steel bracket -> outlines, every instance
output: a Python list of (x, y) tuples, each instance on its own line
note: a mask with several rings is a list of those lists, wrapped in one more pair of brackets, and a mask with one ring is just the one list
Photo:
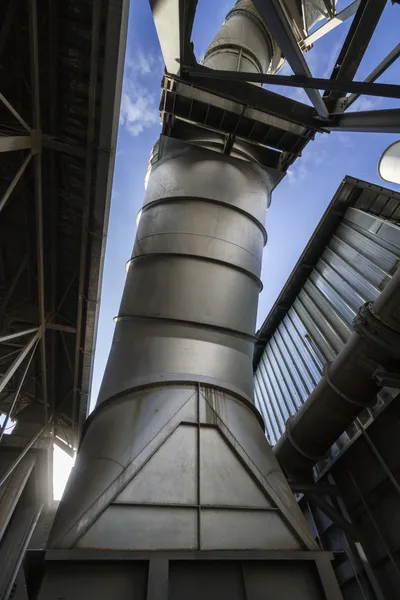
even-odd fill
[(400, 359), (400, 332), (390, 327), (375, 315), (372, 308), (372, 302), (367, 302), (361, 306), (353, 322), (354, 330), (363, 338), (368, 342), (379, 347), (385, 354), (385, 356)]
[(377, 369), (374, 373), (373, 377), (378, 384), (383, 387), (388, 387), (396, 389), (400, 389), (400, 374), (395, 372), (389, 372), (381, 369)]

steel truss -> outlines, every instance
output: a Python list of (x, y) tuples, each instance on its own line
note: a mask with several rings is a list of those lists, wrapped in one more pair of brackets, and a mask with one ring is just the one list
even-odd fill
[[(44, 0), (6, 0), (0, 11), (0, 64), (2, 71), (0, 86), (0, 412), (3, 416), (0, 432), (0, 443), (6, 447), (10, 423), (18, 422), (14, 434), (28, 440), (19, 430), (35, 422), (42, 435), (52, 434), (55, 442), (72, 456), (77, 446), (81, 427), (86, 417), (90, 388), (102, 269), (117, 129), (128, 6), (127, 0), (115, 4), (104, 2), (61, 4)], [(86, 40), (86, 47), (75, 46), (77, 35)], [(78, 65), (69, 59), (80, 56)]]
[[(285, 120), (300, 122), (307, 125), (311, 138), (315, 131), (347, 131), (400, 132), (399, 110), (380, 110), (343, 114), (363, 94), (381, 97), (400, 98), (400, 85), (375, 83), (378, 79), (399, 56), (400, 47), (396, 46), (364, 81), (352, 81), (386, 5), (387, 0), (357, 0), (337, 14), (334, 3), (325, 2), (327, 22), (313, 33), (299, 36), (299, 23), (291, 3), (292, 21), (288, 20), (285, 0), (254, 0), (255, 6), (295, 74), (290, 76), (212, 70), (198, 64), (194, 56), (190, 39), (196, 5), (196, 1), (170, 0), (163, 2), (153, 0), (151, 4), (168, 75), (173, 82), (184, 83), (199, 91), (193, 94), (192, 101), (203, 91), (231, 100), (235, 100), (240, 104), (243, 116), (252, 107)], [(302, 50), (310, 48), (312, 43), (351, 17), (353, 18), (349, 32), (335, 62), (330, 79), (312, 78)], [(314, 107), (314, 111), (309, 112), (305, 124), (304, 111), (310, 107), (248, 84), (253, 82), (304, 89)], [(169, 108), (165, 93), (160, 106), (164, 116), (164, 134), (179, 137), (179, 130), (173, 118), (185, 118), (198, 125), (195, 112), (189, 116), (180, 112), (180, 106)], [(300, 154), (305, 144), (299, 143), (290, 156), (283, 154), (280, 158), (283, 170)], [(258, 138), (257, 142), (275, 149), (274, 142)], [(227, 134), (244, 138), (241, 134), (234, 131), (222, 131)], [(166, 13), (175, 17), (167, 25), (164, 17)], [(217, 104), (210, 98), (209, 105)], [(208, 123), (200, 125), (210, 128)], [(318, 90), (325, 90), (322, 96)]]

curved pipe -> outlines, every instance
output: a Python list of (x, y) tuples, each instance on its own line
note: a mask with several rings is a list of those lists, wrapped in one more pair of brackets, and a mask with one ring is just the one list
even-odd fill
[(355, 331), (332, 363), (325, 368), (325, 374), (298, 413), (287, 422), (286, 431), (274, 447), (274, 452), (281, 466), (288, 476), (304, 480), (307, 475), (311, 477), (312, 468), (324, 455), (346, 429), (365, 408), (372, 405), (381, 387), (374, 377), (376, 370), (382, 365), (392, 369), (391, 365), (400, 359), (400, 270), (398, 270), (376, 300), (372, 304), (368, 312), (363, 307), (355, 321)]

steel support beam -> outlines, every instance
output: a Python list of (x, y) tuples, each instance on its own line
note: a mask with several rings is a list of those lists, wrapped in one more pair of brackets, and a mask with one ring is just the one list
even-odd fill
[(0, 29), (0, 57), (1, 59), (6, 42), (8, 38), (11, 27), (13, 23), (18, 2), (17, 0), (9, 0), (8, 7)]
[(16, 119), (23, 127), (24, 129), (30, 133), (31, 131), (30, 127), (28, 125), (18, 112), (10, 103), (4, 96), (0, 91), (0, 102), (4, 104), (6, 107)]
[(293, 492), (293, 493), (304, 494), (310, 493), (312, 494), (325, 495), (338, 496), (339, 492), (336, 486), (332, 485), (326, 485), (318, 483), (301, 483), (289, 481), (289, 484)]
[[(387, 0), (361, 0), (345, 41), (341, 49), (330, 78), (333, 79), (342, 79), (347, 81), (351, 81), (356, 73), (387, 2)], [(339, 98), (340, 94), (333, 94), (326, 90), (324, 97), (331, 102)]]
[[(311, 73), (304, 57), (298, 45), (286, 16), (278, 0), (254, 0), (254, 4), (270, 31), (274, 31), (274, 37), (282, 52), (296, 76), (311, 77)], [(324, 102), (318, 90), (310, 89), (306, 88), (305, 91), (320, 117), (328, 118), (328, 112)]]
[(0, 337), (0, 343), (3, 343), (19, 337), (21, 337), (38, 331), (37, 327), (33, 328), (31, 328), (27, 330), (23, 330), (23, 331), (11, 334), (9, 334)]
[(20, 352), (17, 357), (10, 366), (0, 381), (0, 394), (8, 383), (14, 374), (20, 366), (35, 344), (41, 335), (41, 331), (37, 331), (36, 333), (25, 346)]
[(84, 314), (84, 290), (87, 268), (87, 258), (89, 235), (88, 226), (90, 211), (92, 184), (92, 170), (94, 151), (94, 140), (96, 101), (98, 73), (99, 45), (100, 11), (100, 6), (98, 2), (93, 3), (92, 16), (91, 48), (90, 65), (89, 93), (88, 102), (88, 126), (86, 140), (86, 163), (85, 178), (84, 199), (82, 221), (78, 295), (77, 318), (73, 387), (72, 414), (72, 419), (78, 430), (79, 412), (78, 408), (80, 397), (78, 386), (81, 367), (81, 337)]
[(321, 131), (323, 126), (320, 121), (318, 121), (314, 118), (315, 112), (312, 107), (262, 88), (246, 83), (248, 82), (212, 79), (206, 79), (203, 77), (199, 77), (196, 70), (196, 75), (185, 75), (183, 82), (197, 87), (200, 89), (228, 99), (249, 107), (254, 108), (285, 120), (291, 123), (295, 123), (307, 128), (311, 128), (317, 131)]
[[(400, 55), (400, 44), (398, 44), (379, 64), (365, 79), (365, 83), (372, 83), (376, 81), (397, 59)], [(360, 93), (353, 93), (348, 98), (347, 97), (345, 111), (360, 97)]]
[(0, 152), (7, 152), (28, 149), (32, 148), (32, 140), (30, 136), (0, 136)]
[[(43, 210), (42, 183), (42, 157), (40, 152), (34, 155), (35, 187), (36, 223), (38, 282), (39, 323), (43, 326), (46, 318), (45, 309), (44, 268), (44, 251)], [(29, 0), (29, 15), (30, 19), (29, 30), (31, 50), (31, 73), (33, 104), (33, 116), (34, 130), (41, 132), (40, 95), (39, 51), (38, 44), (38, 27), (37, 0)], [(41, 363), (41, 372), (42, 390), (44, 409), (44, 420), (47, 425), (48, 419), (48, 402), (46, 340), (45, 329), (43, 329), (40, 341)]]
[(46, 329), (62, 332), (75, 334), (76, 332), (76, 328), (74, 327), (69, 326), (56, 323), (47, 322), (46, 327)]
[(393, 98), (400, 98), (400, 85), (386, 84), (379, 84), (367, 81), (362, 82), (354, 81), (342, 81), (311, 77), (274, 75), (261, 73), (248, 73), (244, 72), (215, 70), (203, 68), (185, 69), (191, 76), (195, 76), (206, 79), (216, 79), (238, 81), (252, 82), (290, 87), (319, 90), (323, 89), (344, 94), (351, 92), (366, 95)]
[(400, 109), (388, 109), (386, 110), (364, 111), (360, 112), (348, 113), (339, 116), (331, 122), (323, 126), (329, 131), (341, 131), (362, 132), (385, 133), (400, 133)]
[(10, 183), (7, 189), (0, 200), (0, 214), (9, 198), (21, 178), (27, 167), (31, 159), (32, 155), (31, 152), (26, 158), (21, 166)]
[(180, 70), (182, 64), (188, 64), (191, 62), (190, 49), (190, 39), (194, 16), (197, 4), (197, 0), (150, 0), (150, 4), (167, 72), (174, 75), (179, 74)]
[(39, 430), (31, 439), (22, 451), (11, 465), (4, 475), (0, 478), (0, 489), (7, 480), (24, 457), (29, 451), (32, 447), (45, 431), (47, 429), (47, 425), (45, 425), (39, 429)]
[(381, 528), (375, 519), (371, 510), (363, 494), (360, 489), (352, 471), (348, 469), (348, 473), (350, 477), (357, 494), (363, 505), (367, 515), (377, 535), (377, 539), (379, 539), (394, 570), (398, 581), (400, 585), (400, 569), (394, 556), (390, 549), (389, 545), (383, 533)]
[(304, 43), (307, 47), (311, 45), (316, 41), (340, 25), (349, 18), (354, 15), (360, 3), (360, 0), (356, 0), (339, 13), (338, 13), (332, 18), (318, 29), (306, 38), (304, 39)]
[[(376, 598), (370, 600), (385, 600), (385, 598), (369, 561), (363, 547), (362, 543), (353, 541), (345, 532), (344, 534), (345, 539), (348, 546), (349, 556), (350, 562), (358, 562), (364, 571), (372, 588)], [(345, 519), (351, 522), (350, 516), (346, 506), (340, 494), (336, 499), (337, 500), (338, 508)], [(335, 481), (331, 473), (329, 473), (328, 478), (331, 484), (335, 486)], [(352, 565), (355, 577), (358, 580), (355, 566)], [(363, 589), (360, 580), (358, 583), (361, 589)], [(369, 600), (369, 595), (364, 597)]]
[(31, 355), (28, 361), (23, 374), (21, 378), (13, 400), (8, 411), (5, 419), (0, 429), (0, 443), (2, 439), (7, 427), (9, 420), (11, 419), (21, 391), (24, 382), (28, 371), (35, 353), (36, 348), (39, 340), (37, 339), (34, 345), (32, 350)]
[(80, 158), (86, 158), (86, 151), (84, 147), (76, 146), (70, 144), (59, 140), (51, 136), (43, 135), (42, 141), (43, 147), (72, 156)]
[(353, 540), (358, 541), (358, 533), (352, 523), (345, 518), (339, 513), (336, 510), (329, 502), (322, 497), (316, 494), (307, 492), (305, 494), (310, 503), (311, 503), (319, 509), (325, 514), (344, 531), (350, 535)]

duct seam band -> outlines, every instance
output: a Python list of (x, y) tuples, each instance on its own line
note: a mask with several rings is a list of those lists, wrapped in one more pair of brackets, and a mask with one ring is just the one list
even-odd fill
[(183, 325), (208, 329), (237, 337), (243, 338), (253, 343), (256, 341), (255, 336), (242, 331), (232, 329), (208, 323), (203, 323), (199, 321), (194, 321), (179, 319), (171, 317), (156, 315), (119, 315), (113, 318), (115, 323), (124, 321), (145, 320), (145, 319), (152, 320), (164, 321), (177, 324), (178, 325)]
[(267, 243), (268, 235), (266, 230), (262, 223), (255, 216), (241, 208), (233, 204), (219, 200), (194, 196), (169, 196), (164, 198), (160, 198), (144, 205), (139, 212), (143, 214), (145, 212), (158, 205), (170, 204), (182, 202), (202, 202), (219, 206), (222, 206), (228, 209), (236, 212), (246, 217), (256, 225), (262, 232), (264, 239), (264, 245)]
[(258, 73), (263, 73), (263, 68), (261, 63), (256, 54), (252, 52), (248, 49), (243, 47), (243, 45), (231, 43), (227, 43), (225, 44), (221, 44), (210, 49), (204, 56), (203, 61), (222, 51), (232, 50), (237, 51), (239, 55), (241, 55), (249, 60), (249, 62), (252, 62), (256, 68), (260, 72)]
[(234, 7), (227, 15), (225, 21), (227, 21), (235, 15), (240, 14), (253, 21), (262, 31), (264, 35), (266, 41), (269, 46), (270, 52), (272, 56), (273, 50), (273, 46), (270, 34), (264, 22), (258, 14), (258, 13), (254, 7), (254, 10), (250, 10), (247, 8), (238, 6), (240, 7)]
[(290, 424), (293, 418), (294, 417), (289, 417), (286, 422), (285, 425), (286, 434), (288, 439), (291, 444), (300, 455), (313, 462), (314, 464), (320, 461), (323, 457), (319, 456), (315, 456), (304, 451), (296, 442), (293, 438), (291, 432), (290, 428)]
[(332, 391), (342, 399), (351, 404), (363, 408), (370, 407), (375, 404), (375, 398), (370, 401), (366, 402), (361, 402), (353, 399), (346, 395), (337, 388), (333, 383), (329, 377), (329, 367), (331, 363), (329, 362), (324, 365), (323, 372), (324, 377), (327, 384), (332, 390)]
[(251, 279), (256, 282), (260, 292), (262, 291), (263, 285), (260, 279), (255, 275), (249, 271), (243, 268), (231, 263), (202, 255), (171, 252), (169, 253), (152, 252), (147, 254), (139, 254), (131, 258), (126, 264), (127, 270), (130, 266), (130, 265), (139, 260), (158, 260), (167, 259), (171, 257), (195, 260), (217, 264), (237, 271), (247, 276)]

